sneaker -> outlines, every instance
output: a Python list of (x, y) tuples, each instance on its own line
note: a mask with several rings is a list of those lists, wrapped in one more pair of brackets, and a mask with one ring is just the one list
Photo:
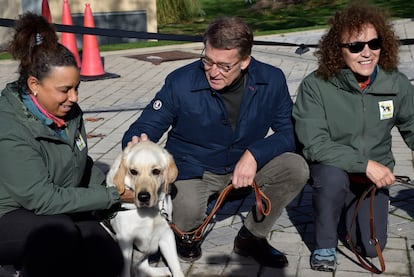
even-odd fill
[(330, 272), (334, 272), (336, 269), (337, 262), (336, 253), (336, 249), (334, 248), (325, 248), (323, 249), (316, 249), (312, 254), (310, 263), (311, 267), (313, 270)]

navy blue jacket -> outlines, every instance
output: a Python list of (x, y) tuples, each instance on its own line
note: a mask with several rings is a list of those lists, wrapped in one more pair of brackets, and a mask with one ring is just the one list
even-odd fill
[(131, 140), (132, 136), (146, 133), (152, 141), (158, 141), (169, 128), (166, 149), (173, 155), (179, 171), (178, 180), (202, 177), (204, 171), (208, 171), (218, 174), (225, 174), (233, 171), (236, 164), (246, 149), (252, 153), (256, 160), (259, 169), (270, 160), (284, 152), (290, 152), (295, 150), (294, 130), (291, 117), (292, 103), (284, 74), (280, 69), (258, 61), (252, 58), (248, 68), (248, 79), (244, 93), (236, 128), (234, 132), (230, 124), (225, 106), (220, 94), (211, 89), (206, 78), (202, 63), (199, 60), (178, 69), (168, 75), (162, 88), (144, 110), (138, 119), (132, 124), (124, 135), (122, 142), (123, 148)]

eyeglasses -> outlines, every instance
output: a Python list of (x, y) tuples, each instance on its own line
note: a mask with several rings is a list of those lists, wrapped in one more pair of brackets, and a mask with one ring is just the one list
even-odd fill
[(355, 42), (340, 44), (341, 48), (342, 47), (348, 48), (351, 53), (360, 53), (365, 47), (365, 45), (369, 45), (367, 46), (372, 50), (377, 50), (381, 48), (382, 46), (382, 41), (380, 38), (376, 38), (366, 42), (358, 42), (360, 41)]
[(201, 60), (204, 65), (204, 69), (206, 70), (210, 70), (213, 66), (215, 64), (220, 73), (227, 73), (231, 71), (241, 60), (239, 60), (236, 62), (232, 64), (219, 63), (215, 63), (209, 60), (205, 57), (201, 57)]

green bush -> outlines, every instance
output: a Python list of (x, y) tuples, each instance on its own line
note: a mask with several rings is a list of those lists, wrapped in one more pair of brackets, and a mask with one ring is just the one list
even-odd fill
[(202, 14), (201, 4), (200, 6), (199, 0), (157, 0), (157, 16), (158, 24), (162, 25), (175, 23), (189, 20)]

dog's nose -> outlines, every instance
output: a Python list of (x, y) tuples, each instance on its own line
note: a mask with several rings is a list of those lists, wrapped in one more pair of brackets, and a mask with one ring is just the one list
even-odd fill
[(138, 194), (138, 200), (143, 203), (149, 203), (151, 197), (149, 192), (141, 192), (139, 193)]

